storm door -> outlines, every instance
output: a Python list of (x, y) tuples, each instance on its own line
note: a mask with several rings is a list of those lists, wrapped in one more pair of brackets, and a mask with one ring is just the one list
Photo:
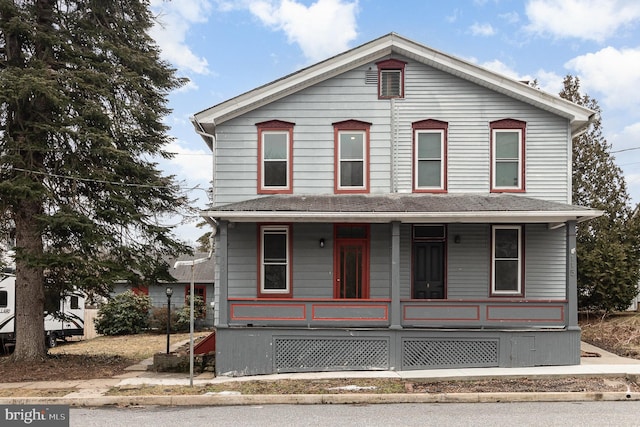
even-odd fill
[(365, 299), (369, 297), (369, 238), (368, 227), (363, 225), (338, 225), (335, 230), (334, 272), (335, 272), (334, 297), (338, 299), (353, 298)]
[(444, 226), (416, 226), (414, 230), (413, 253), (413, 293), (412, 298), (417, 299), (441, 299), (445, 298), (445, 285), (444, 281), (445, 257)]

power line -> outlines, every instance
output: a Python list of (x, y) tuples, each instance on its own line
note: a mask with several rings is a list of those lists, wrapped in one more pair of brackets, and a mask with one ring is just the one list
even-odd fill
[(201, 190), (207, 192), (207, 190), (201, 188), (197, 185), (193, 187), (182, 187), (180, 186), (174, 187), (155, 185), (120, 182), (87, 178), (77, 177), (55, 174), (47, 172), (36, 171), (14, 167), (11, 169), (18, 171), (39, 175), (58, 178), (84, 182), (88, 182), (114, 185), (118, 186), (142, 188), (164, 189), (168, 190), (173, 188), (177, 188), (184, 191)]
[(623, 149), (612, 151), (610, 152), (612, 153), (616, 153), (635, 150), (640, 150), (640, 147), (632, 147), (630, 148)]

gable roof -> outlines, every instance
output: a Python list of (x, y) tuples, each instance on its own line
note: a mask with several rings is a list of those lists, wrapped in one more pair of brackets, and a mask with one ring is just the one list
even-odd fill
[(220, 206), (201, 213), (204, 216), (235, 222), (260, 222), (275, 221), (298, 222), (349, 222), (364, 221), (374, 223), (385, 223), (393, 221), (416, 223), (547, 223), (553, 227), (570, 220), (582, 221), (600, 216), (602, 212), (594, 209), (510, 194), (404, 194), (395, 193), (370, 195), (272, 195)]
[(571, 125), (572, 136), (578, 135), (590, 122), (595, 113), (591, 110), (523, 83), (474, 64), (412, 41), (395, 33), (390, 33), (384, 36), (286, 76), (204, 110), (195, 114), (191, 119), (197, 133), (201, 135), (210, 147), (213, 146), (216, 126), (236, 117), (350, 70), (396, 54), (430, 66), (492, 90), (568, 119)]

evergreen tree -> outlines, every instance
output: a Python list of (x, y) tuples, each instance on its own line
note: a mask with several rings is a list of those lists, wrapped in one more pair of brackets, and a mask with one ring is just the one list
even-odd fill
[(164, 176), (150, 159), (155, 156), (171, 158), (162, 147), (171, 140), (161, 119), (168, 114), (167, 94), (184, 83), (166, 63), (160, 60), (158, 48), (147, 33), (153, 22), (148, 0), (0, 0), (0, 185), (0, 212), (6, 212), (16, 232), (16, 348), (12, 357), (17, 361), (34, 361), (45, 356), (43, 317), (45, 281), (60, 288), (76, 287), (105, 294), (115, 279), (124, 279), (136, 284), (147, 273), (156, 272), (161, 255), (186, 251), (184, 245), (175, 239), (169, 228), (159, 225), (155, 217), (181, 209), (185, 201), (172, 177)]
[(610, 145), (602, 136), (601, 110), (596, 100), (580, 93), (580, 82), (578, 78), (568, 75), (565, 79), (561, 97), (591, 109), (597, 113), (597, 117), (587, 132), (573, 139), (572, 181), (573, 189), (573, 204), (587, 206), (604, 211), (603, 216), (578, 225), (577, 236), (578, 279), (579, 305), (581, 309), (601, 310), (607, 312), (627, 309), (636, 293), (640, 272), (640, 221), (633, 217), (633, 209), (621, 169), (615, 164)]

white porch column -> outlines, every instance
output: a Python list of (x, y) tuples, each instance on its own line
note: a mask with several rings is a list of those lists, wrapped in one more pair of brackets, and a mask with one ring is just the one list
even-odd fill
[(578, 308), (577, 285), (577, 265), (576, 242), (576, 221), (567, 221), (566, 224), (566, 297), (568, 301), (568, 308), (567, 325), (568, 329), (578, 329)]
[(400, 298), (400, 222), (394, 220), (391, 224), (391, 288), (390, 329), (401, 329), (402, 320)]

